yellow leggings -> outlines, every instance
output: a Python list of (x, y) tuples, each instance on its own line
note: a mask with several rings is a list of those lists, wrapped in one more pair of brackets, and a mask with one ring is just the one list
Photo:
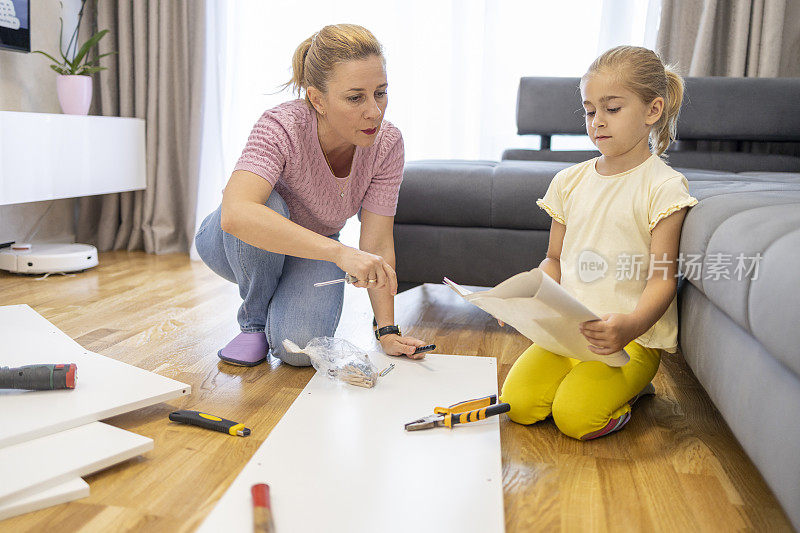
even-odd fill
[(631, 360), (622, 367), (615, 368), (600, 362), (592, 361), (584, 362), (555, 354), (534, 344), (521, 354), (510, 370), (502, 388), (501, 401), (510, 404), (509, 416), (515, 422), (522, 424), (533, 424), (551, 415), (560, 431), (573, 438), (584, 440), (599, 437), (621, 428), (630, 418), (630, 401), (647, 386), (655, 375), (660, 362), (661, 350), (644, 347), (632, 341), (625, 349)]

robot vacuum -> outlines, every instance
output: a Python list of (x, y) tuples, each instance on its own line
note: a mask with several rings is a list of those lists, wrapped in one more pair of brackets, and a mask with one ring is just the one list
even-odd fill
[(73, 272), (84, 270), (98, 265), (98, 255), (97, 250), (94, 246), (85, 244), (65, 244), (14, 244), (9, 248), (0, 249), (0, 269), (22, 274), (37, 274)]

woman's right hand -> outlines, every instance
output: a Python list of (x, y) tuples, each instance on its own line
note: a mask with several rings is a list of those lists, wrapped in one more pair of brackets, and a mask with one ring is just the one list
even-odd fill
[[(360, 288), (381, 289), (388, 289), (392, 294), (396, 294), (397, 286), (396, 274), (393, 268), (380, 256), (354, 248), (345, 246), (335, 264), (343, 270), (359, 280), (352, 285)], [(368, 280), (376, 280), (372, 282)]]

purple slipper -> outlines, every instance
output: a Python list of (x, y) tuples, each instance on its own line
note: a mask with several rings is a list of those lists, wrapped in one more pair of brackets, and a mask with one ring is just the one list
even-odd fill
[(218, 357), (229, 364), (240, 366), (252, 367), (266, 361), (269, 347), (264, 332), (242, 332), (229, 342), (225, 347), (218, 351)]

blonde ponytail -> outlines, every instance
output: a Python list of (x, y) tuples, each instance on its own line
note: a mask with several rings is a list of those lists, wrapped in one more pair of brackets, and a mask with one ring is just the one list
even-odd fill
[[(299, 96), (310, 87), (314, 87), (325, 93), (334, 68), (337, 64), (348, 61), (365, 59), (371, 56), (376, 56), (384, 60), (382, 45), (369, 30), (361, 26), (352, 24), (337, 24), (323, 27), (320, 31), (303, 41), (294, 52), (292, 60), (292, 77), (283, 87), (290, 87)], [(307, 93), (305, 97), (310, 103)]]
[(304, 83), (305, 74), (304, 67), (305, 62), (308, 52), (312, 45), (313, 37), (309, 37), (300, 44), (296, 49), (293, 55), (291, 63), (292, 69), (292, 77), (284, 86), (284, 88), (291, 87), (293, 93), (300, 96), (303, 89), (305, 88)]
[(660, 97), (664, 99), (664, 108), (658, 121), (651, 127), (649, 139), (651, 150), (661, 157), (676, 137), (677, 121), (683, 98), (684, 84), (682, 77), (671, 66), (665, 66), (659, 56), (654, 52), (646, 48), (633, 46), (618, 46), (607, 51), (595, 60), (584, 75), (583, 79), (601, 70), (613, 72), (624, 85), (638, 96), (642, 102), (649, 105), (655, 98)]
[(684, 82), (681, 76), (674, 71), (671, 67), (667, 66), (664, 69), (667, 82), (666, 98), (664, 96), (665, 106), (659, 121), (652, 127), (650, 135), (650, 142), (657, 155), (662, 155), (676, 138), (678, 116), (682, 104), (684, 89)]

